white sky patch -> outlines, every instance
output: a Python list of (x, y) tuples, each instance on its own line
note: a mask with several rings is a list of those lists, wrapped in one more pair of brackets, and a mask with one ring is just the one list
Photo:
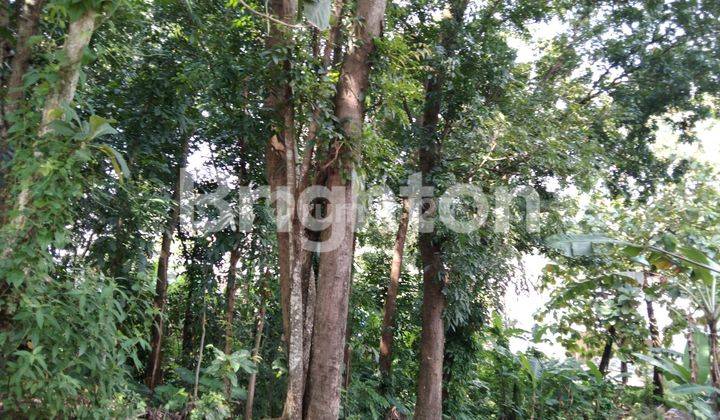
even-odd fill
[(679, 159), (688, 158), (696, 159), (701, 162), (720, 166), (720, 120), (716, 119), (710, 119), (701, 121), (697, 124), (696, 130), (699, 141), (691, 144), (680, 143), (678, 140), (678, 134), (667, 124), (663, 122), (659, 122), (658, 137), (657, 141), (653, 146), (654, 153), (661, 157), (666, 158), (674, 157)]

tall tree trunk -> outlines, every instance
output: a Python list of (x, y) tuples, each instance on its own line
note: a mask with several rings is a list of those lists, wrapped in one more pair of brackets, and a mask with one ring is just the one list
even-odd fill
[(183, 355), (187, 357), (191, 355), (193, 351), (192, 344), (193, 346), (193, 336), (192, 325), (194, 320), (193, 311), (193, 300), (195, 289), (195, 282), (190, 279), (188, 286), (188, 291), (185, 304), (185, 310), (181, 335), (181, 346)]
[(203, 310), (201, 320), (201, 333), (200, 342), (197, 361), (195, 371), (195, 378), (193, 392), (193, 401), (197, 401), (198, 395), (199, 385), (200, 371), (202, 363), (204, 352), (205, 341), (206, 331), (206, 316), (207, 306), (205, 302), (205, 292), (203, 289)]
[(628, 366), (627, 361), (621, 361), (620, 369), (622, 378), (621, 379), (623, 385), (627, 385), (628, 381)]
[[(418, 239), (423, 270), (423, 282), (422, 325), (420, 349), (420, 367), (418, 377), (418, 390), (414, 417), (421, 420), (442, 419), (442, 387), (445, 334), (444, 324), (442, 318), (446, 303), (443, 290), (447, 280), (446, 275), (443, 271), (441, 239), (433, 232), (421, 232)], [(440, 141), (438, 130), (441, 108), (441, 100), (444, 83), (444, 69), (435, 68), (426, 84), (425, 93), (425, 103), (421, 122), (422, 141), (419, 153), (419, 161), (423, 185), (433, 186), (432, 176), (439, 163)], [(457, 40), (457, 33), (463, 21), (467, 0), (456, 0), (449, 3), (450, 16), (443, 21), (444, 28), (440, 42), (447, 54), (452, 54)], [(437, 210), (435, 199), (422, 206), (423, 219), (431, 219), (435, 217)]]
[(20, 9), (20, 15), (18, 20), (17, 33), (15, 52), (10, 65), (10, 74), (7, 85), (7, 91), (3, 106), (3, 113), (5, 117), (16, 111), (24, 96), (23, 79), (29, 66), (32, 50), (29, 39), (37, 33), (43, 7), (46, 0), (20, 0), (22, 5)]
[[(649, 285), (648, 273), (643, 273), (643, 289), (645, 293), (645, 300), (648, 319), (651, 344), (653, 348), (660, 348), (661, 346), (660, 336), (657, 321), (655, 315), (653, 303), (651, 299), (648, 295), (647, 289)], [(663, 376), (661, 370), (655, 366), (653, 368), (653, 395), (659, 399), (662, 399), (664, 394), (663, 383)]]
[[(260, 295), (261, 297), (257, 318), (257, 322), (254, 345), (252, 354), (253, 360), (258, 360), (258, 358), (260, 351), (266, 311), (265, 306), (266, 294), (267, 294), (264, 283), (269, 276), (269, 272), (265, 272), (265, 278), (261, 287)], [(244, 420), (251, 420), (252, 416), (256, 383), (257, 373), (252, 373), (248, 381), (247, 394), (244, 415)]]
[[(224, 351), (226, 355), (232, 354), (234, 331), (234, 315), (236, 298), (237, 282), (237, 264), (240, 257), (240, 249), (236, 247), (231, 250), (230, 256), (229, 269), (227, 279), (226, 291), (225, 324), (225, 342)], [(230, 380), (225, 378), (225, 387), (226, 395), (229, 401), (231, 397), (231, 385)]]
[[(8, 32), (11, 30), (10, 24), (10, 20), (11, 8), (9, 0), (3, 0), (0, 3), (0, 27), (7, 28)], [(0, 37), (0, 68), (5, 68), (5, 60), (9, 53), (10, 46), (8, 40), (4, 37)], [(4, 77), (0, 81), (0, 86), (4, 86)], [(2, 110), (0, 107), (0, 113)]]
[(606, 344), (600, 361), (599, 370), (603, 376), (607, 373), (609, 367), (609, 363), (612, 357), (612, 350), (613, 344), (615, 340), (615, 335), (616, 331), (614, 326), (611, 326), (608, 331), (608, 336)]
[(697, 359), (697, 345), (695, 341), (694, 333), (695, 329), (694, 325), (694, 321), (691, 315), (687, 315), (687, 319), (688, 327), (686, 334), (686, 344), (688, 351), (688, 356), (690, 368), (691, 378), (691, 383), (695, 384), (698, 380), (699, 369)]
[[(288, 353), (288, 388), (283, 413), (284, 419), (300, 419), (302, 415), (302, 404), (305, 382), (303, 340), (304, 324), (303, 297), (301, 279), (294, 275), (297, 243), (293, 232), (295, 227), (294, 208), (289, 208), (291, 216), (288, 232), (277, 232), (280, 279), (281, 305), (282, 310), (284, 339)], [(268, 178), (272, 190), (277, 192), (279, 187), (286, 187), (294, 197), (296, 193), (296, 149), (294, 123), (294, 106), (292, 100), (291, 73), (291, 61), (289, 56), (272, 68), (276, 76), (265, 104), (275, 113), (275, 132), (266, 146), (266, 161)], [(271, 12), (287, 25), (278, 24), (273, 24), (266, 40), (266, 44), (269, 49), (284, 47), (286, 51), (292, 51), (293, 35), (288, 26), (293, 24), (297, 13), (297, 0), (271, 0), (270, 5)], [(277, 202), (276, 207), (280, 214), (281, 205)]]
[(235, 304), (236, 300), (237, 280), (237, 264), (240, 257), (240, 248), (234, 248), (230, 254), (229, 269), (227, 279), (226, 292), (225, 296), (226, 300), (225, 315), (225, 345), (224, 350), (226, 354), (231, 354), (233, 345), (233, 329)]
[[(96, 24), (98, 14), (92, 10), (88, 10), (77, 20), (70, 23), (63, 48), (64, 56), (64, 61), (58, 70), (58, 81), (46, 98), (42, 114), (42, 119), (39, 131), (40, 137), (50, 132), (50, 123), (59, 117), (55, 111), (62, 103), (68, 103), (73, 100), (76, 90), (80, 72), (83, 53), (89, 43)], [(27, 207), (30, 202), (30, 191), (26, 188), (19, 193), (17, 208), (21, 210)], [(20, 230), (24, 229), (26, 220), (21, 211), (18, 216), (11, 222)]]
[(320, 254), (314, 326), (308, 384), (307, 419), (335, 419), (339, 416), (341, 368), (347, 321), (349, 290), (353, 258), (354, 233), (356, 218), (356, 199), (352, 177), (354, 169), (353, 160), (358, 157), (353, 149), (360, 146), (364, 111), (363, 103), (368, 85), (371, 64), (369, 58), (375, 46), (373, 40), (381, 35), (386, 4), (386, 0), (357, 0), (356, 18), (360, 23), (355, 26), (356, 42), (345, 58), (340, 74), (335, 101), (335, 117), (341, 122), (345, 142), (336, 141), (337, 156), (327, 156), (328, 168), (326, 182), (328, 188), (344, 187), (344, 191), (336, 190), (328, 214), (342, 214), (345, 223), (335, 223), (321, 234), (325, 242), (330, 238), (341, 238), (338, 248)]
[[(9, 200), (9, 186), (6, 179), (7, 171), (4, 164), (9, 160), (10, 148), (8, 141), (8, 131), (10, 127), (9, 117), (16, 111), (24, 96), (23, 79), (28, 68), (31, 56), (32, 48), (28, 40), (37, 33), (40, 19), (45, 0), (17, 0), (20, 6), (20, 14), (18, 18), (17, 35), (14, 55), (11, 61), (9, 78), (7, 82), (6, 93), (0, 111), (0, 225), (5, 224)], [(6, 47), (2, 45), (3, 59), (0, 64), (4, 64)], [(9, 16), (9, 10), (5, 9), (6, 13), (5, 18)], [(5, 6), (9, 9), (9, 5), (6, 1)]]
[[(655, 316), (652, 300), (646, 299), (646, 305), (648, 318), (651, 343), (654, 348), (660, 348), (661, 345), (659, 333)], [(653, 395), (659, 398), (663, 398), (664, 393), (663, 382), (663, 376), (661, 370), (655, 366), (653, 368)]]
[(40, 132), (41, 136), (49, 131), (49, 124), (58, 117), (54, 111), (64, 103), (71, 103), (74, 97), (80, 73), (82, 59), (85, 49), (89, 44), (98, 19), (98, 13), (90, 9), (85, 12), (76, 20), (70, 23), (69, 30), (64, 43), (64, 61), (59, 70), (59, 79), (56, 86), (46, 99), (43, 111)]
[[(40, 137), (48, 131), (48, 124), (57, 117), (51, 112), (53, 104), (64, 100), (69, 102), (73, 99), (79, 75), (82, 53), (89, 43), (95, 24), (96, 12), (88, 10), (78, 20), (71, 22), (63, 47), (63, 52), (66, 59), (58, 70), (58, 79), (54, 90), (47, 96), (43, 112), (43, 118), (39, 132)], [(22, 44), (18, 38), (19, 46), (24, 51), (17, 51), (12, 63), (11, 79), (8, 85), (22, 87), (22, 79), (28, 66), (30, 50), (29, 37), (36, 32), (42, 8), (42, 0), (29, 0), (22, 4), (20, 25), (18, 29), (19, 37), (27, 35)], [(9, 194), (10, 186), (4, 184), (4, 175), (0, 174), (0, 225), (10, 224), (16, 232), (13, 242), (21, 239), (27, 241), (33, 234), (31, 229), (26, 226), (27, 216), (25, 211), (31, 204), (31, 196), (29, 185), (40, 175), (34, 174), (22, 188), (15, 203), (17, 214), (11, 221), (8, 217)], [(15, 104), (23, 96), (16, 97), (18, 90), (13, 88), (6, 98), (3, 109), (8, 105), (13, 113)], [(0, 308), (0, 329), (5, 329), (12, 314), (6, 309), (11, 306), (6, 303), (5, 308)], [(0, 127), (0, 157), (6, 153), (8, 148), (5, 128)], [(14, 243), (4, 244), (4, 249), (0, 258), (10, 259), (16, 247)], [(0, 286), (0, 297), (4, 298), (7, 291), (6, 282)], [(25, 51), (28, 55), (21, 60)], [(15, 3), (20, 6), (21, 2)]]
[(712, 319), (707, 322), (709, 333), (710, 363), (710, 370), (712, 383), (713, 387), (720, 389), (720, 352), (718, 348), (718, 341), (717, 324), (716, 320)]
[(162, 345), (164, 334), (164, 324), (165, 308), (167, 300), (168, 272), (173, 236), (179, 222), (182, 191), (182, 172), (188, 153), (190, 135), (183, 137), (179, 160), (173, 189), (172, 208), (169, 215), (166, 228), (163, 232), (160, 255), (158, 261), (158, 265), (154, 306), (157, 313), (154, 318), (151, 343), (151, 354), (147, 365), (145, 382), (152, 392), (162, 380)]
[(395, 316), (397, 305), (397, 297), (404, 253), (404, 246), (407, 234), (410, 212), (410, 206), (408, 198), (402, 199), (402, 210), (394, 245), (387, 294), (384, 309), (380, 347), (380, 355), (379, 364), (381, 374), (387, 384), (390, 379), (392, 364), (394, 334), (395, 332)]

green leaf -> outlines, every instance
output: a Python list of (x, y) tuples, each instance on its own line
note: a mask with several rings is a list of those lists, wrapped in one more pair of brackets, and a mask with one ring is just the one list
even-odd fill
[(602, 380), (603, 378), (602, 372), (601, 372), (596, 364), (589, 360), (588, 359), (587, 364), (589, 370), (597, 380)]
[(705, 385), (691, 384), (682, 384), (671, 389), (672, 392), (676, 394), (709, 394), (715, 392), (716, 390), (714, 387)]
[(668, 376), (672, 376), (676, 382), (685, 383), (691, 383), (691, 373), (686, 367), (669, 359), (652, 357), (639, 353), (634, 353), (635, 357), (647, 363), (664, 371)]
[(111, 121), (96, 115), (91, 115), (89, 119), (89, 129), (88, 140), (93, 140), (96, 138), (104, 135), (117, 134), (117, 132), (110, 124)]
[(120, 153), (110, 146), (106, 144), (103, 144), (96, 147), (106, 154), (109, 158), (114, 170), (122, 184), (124, 178), (130, 179), (130, 171), (126, 162), (123, 157)]

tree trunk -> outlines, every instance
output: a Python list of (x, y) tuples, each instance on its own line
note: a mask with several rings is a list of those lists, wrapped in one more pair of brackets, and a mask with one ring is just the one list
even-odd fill
[(626, 361), (621, 361), (620, 369), (622, 378), (621, 379), (623, 385), (627, 385), (628, 381), (628, 365)]
[(193, 339), (192, 324), (194, 319), (193, 314), (193, 297), (195, 288), (193, 279), (189, 279), (188, 292), (186, 297), (185, 308), (181, 338), (182, 354), (187, 357), (191, 355), (193, 351), (192, 345)]
[[(28, 68), (31, 56), (32, 48), (29, 44), (29, 39), (37, 33), (42, 10), (45, 0), (27, 0), (22, 3), (18, 0), (18, 4), (22, 4), (18, 21), (15, 53), (11, 61), (9, 78), (7, 82), (6, 93), (0, 111), (0, 225), (6, 221), (9, 199), (9, 187), (5, 179), (6, 175), (5, 162), (9, 160), (10, 148), (8, 141), (8, 131), (10, 127), (9, 117), (16, 111), (24, 96), (23, 79)], [(0, 48), (3, 55), (0, 65), (4, 64), (7, 46), (3, 44)], [(3, 18), (7, 20), (9, 13), (9, 4), (5, 1), (5, 14)], [(8, 27), (7, 22), (3, 27)]]
[(720, 353), (718, 347), (718, 338), (716, 320), (709, 320), (708, 322), (709, 338), (711, 377), (713, 387), (720, 389)]
[[(10, 32), (10, 20), (11, 8), (9, 0), (3, 0), (0, 4), (0, 27), (7, 28)], [(0, 37), (0, 68), (5, 68), (5, 60), (9, 53), (10, 46), (8, 40), (4, 37)], [(4, 80), (0, 80), (0, 86), (5, 86)], [(2, 110), (0, 107), (0, 111)]]
[(697, 345), (695, 341), (694, 334), (694, 322), (691, 316), (687, 314), (688, 329), (686, 335), (686, 340), (688, 351), (688, 356), (690, 368), (691, 378), (691, 383), (695, 384), (698, 380), (699, 369), (697, 359)]
[[(294, 217), (291, 217), (288, 232), (277, 232), (280, 280), (281, 303), (284, 339), (288, 355), (288, 388), (283, 413), (283, 419), (300, 419), (302, 415), (302, 400), (304, 392), (305, 380), (303, 343), (304, 321), (302, 284), (294, 274), (296, 259), (296, 239), (293, 233)], [(266, 101), (267, 107), (273, 111), (275, 123), (274, 134), (268, 143), (266, 149), (266, 161), (268, 178), (272, 190), (277, 192), (279, 187), (287, 187), (292, 195), (296, 194), (296, 152), (294, 121), (294, 106), (292, 100), (291, 73), (291, 61), (288, 57), (271, 69), (277, 77), (270, 89), (270, 93)], [(283, 47), (290, 52), (293, 41), (292, 33), (286, 25), (273, 24), (266, 40), (267, 49)], [(273, 0), (269, 3), (271, 12), (282, 21), (292, 25), (297, 14), (297, 0)], [(280, 214), (280, 204), (276, 203), (276, 208)], [(294, 215), (294, 207), (288, 210)]]
[(10, 74), (7, 85), (7, 91), (3, 108), (3, 113), (5, 117), (16, 111), (24, 96), (23, 79), (30, 63), (32, 48), (29, 44), (29, 39), (37, 33), (43, 7), (46, 0), (24, 0), (22, 4), (18, 21), (17, 32), (17, 38), (15, 48), (15, 52), (10, 64), (11, 68)]
[[(201, 321), (201, 333), (200, 342), (196, 367), (195, 372), (195, 377), (193, 393), (193, 401), (196, 401), (198, 397), (199, 382), (200, 372), (201, 367), (203, 358), (205, 341), (206, 331), (206, 310), (207, 310), (205, 302), (203, 302), (203, 309)], [(203, 301), (205, 298), (203, 295)], [(205, 293), (203, 290), (203, 294)]]
[[(254, 345), (252, 354), (253, 360), (258, 360), (261, 344), (265, 318), (265, 305), (266, 293), (265, 286), (264, 283), (261, 287), (261, 297), (258, 314)], [(247, 396), (245, 407), (244, 418), (246, 420), (251, 420), (252, 416), (256, 383), (257, 373), (252, 373), (248, 381)], [(269, 273), (266, 272), (264, 281), (268, 279)]]
[(397, 297), (404, 253), (404, 246), (408, 227), (410, 212), (410, 206), (408, 198), (402, 199), (402, 211), (398, 226), (391, 265), (387, 294), (384, 309), (382, 328), (382, 334), (380, 344), (380, 357), (379, 362), (381, 374), (385, 382), (389, 382), (392, 366), (392, 356), (395, 326), (395, 316), (397, 304)]
[(230, 252), (229, 270), (227, 278), (226, 293), (225, 324), (225, 345), (224, 350), (226, 354), (232, 354), (233, 338), (234, 334), (233, 331), (234, 313), (236, 297), (237, 281), (237, 264), (240, 257), (240, 248), (235, 248)]
[[(653, 304), (651, 300), (646, 299), (646, 303), (650, 334), (651, 338), (651, 343), (654, 348), (660, 348), (661, 345), (657, 323), (654, 312)], [(653, 368), (653, 395), (659, 398), (663, 398), (664, 393), (663, 384), (663, 376), (661, 370), (655, 366)]]
[[(418, 239), (423, 270), (423, 284), (422, 323), (420, 350), (420, 368), (418, 378), (418, 389), (415, 410), (415, 418), (421, 420), (433, 420), (442, 418), (442, 387), (445, 332), (442, 318), (446, 303), (443, 290), (447, 280), (442, 263), (442, 243), (434, 232), (421, 232)], [(432, 176), (439, 163), (440, 139), (438, 128), (444, 79), (444, 69), (436, 68), (426, 84), (424, 108), (421, 123), (422, 135), (419, 159), (423, 185), (433, 186)], [(444, 28), (440, 42), (447, 54), (452, 54), (457, 38), (457, 32), (463, 21), (467, 0), (449, 2), (450, 16), (443, 21)], [(437, 208), (435, 200), (423, 204), (422, 211), (424, 220), (436, 217)]]
[[(229, 269), (227, 278), (226, 293), (225, 324), (225, 344), (224, 351), (227, 356), (232, 353), (234, 330), (233, 326), (237, 284), (237, 264), (240, 257), (240, 249), (237, 247), (232, 249), (230, 254)], [(225, 379), (225, 388), (228, 401), (231, 399), (231, 384), (229, 379)]]
[(182, 168), (184, 167), (188, 152), (190, 136), (185, 136), (182, 143), (180, 160), (176, 169), (176, 178), (174, 183), (172, 208), (169, 215), (166, 228), (162, 236), (161, 249), (158, 264), (154, 305), (157, 312), (154, 319), (151, 343), (151, 353), (146, 370), (146, 383), (151, 392), (162, 380), (162, 343), (164, 335), (164, 322), (165, 308), (167, 300), (168, 272), (173, 236), (179, 222), (182, 191)]
[(96, 26), (98, 15), (94, 10), (88, 10), (78, 19), (70, 23), (64, 46), (65, 55), (63, 64), (60, 66), (58, 83), (46, 99), (43, 111), (40, 132), (41, 136), (49, 131), (49, 124), (59, 116), (54, 111), (64, 103), (69, 103), (73, 101), (79, 78), (83, 54), (89, 43)]
[(424, 267), (423, 278), (422, 325), (420, 348), (420, 367), (418, 379), (418, 391), (415, 409), (415, 418), (422, 420), (432, 420), (442, 418), (442, 385), (445, 336), (444, 325), (442, 317), (446, 302), (443, 292), (445, 281), (442, 266), (440, 244), (435, 241), (433, 233), (420, 233), (420, 246), (421, 260)]
[(357, 157), (353, 149), (361, 144), (363, 118), (364, 112), (363, 103), (369, 80), (370, 66), (369, 58), (374, 48), (374, 39), (381, 35), (386, 4), (386, 0), (358, 0), (356, 18), (361, 23), (356, 25), (355, 30), (357, 41), (344, 60), (339, 79), (335, 101), (335, 115), (342, 124), (344, 143), (337, 141), (334, 148), (337, 152), (326, 157), (329, 164), (325, 186), (331, 189), (344, 186), (344, 191), (336, 190), (333, 201), (329, 206), (329, 214), (342, 215), (345, 223), (335, 223), (320, 235), (326, 241), (331, 238), (342, 238), (336, 248), (320, 254), (315, 316), (308, 384), (307, 419), (337, 419), (339, 414), (341, 368), (347, 321), (349, 289), (353, 258), (354, 231), (356, 219), (356, 197), (351, 178), (354, 170), (353, 159)]
[(606, 344), (600, 361), (599, 370), (603, 376), (607, 373), (609, 367), (609, 363), (612, 357), (612, 348), (615, 338), (615, 333), (616, 331), (614, 326), (611, 326), (608, 331), (608, 336)]
[[(660, 335), (652, 301), (648, 296), (646, 290), (649, 285), (648, 278), (648, 273), (643, 273), (644, 280), (643, 281), (643, 288), (646, 295), (645, 298), (651, 343), (652, 347), (657, 348), (661, 347)], [(661, 370), (655, 366), (653, 368), (653, 395), (659, 399), (662, 399), (664, 394), (663, 383), (663, 376)]]

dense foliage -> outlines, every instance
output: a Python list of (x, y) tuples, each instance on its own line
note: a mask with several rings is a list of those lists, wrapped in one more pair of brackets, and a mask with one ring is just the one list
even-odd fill
[[(670, 149), (710, 144), (703, 132), (716, 117), (720, 87), (720, 3), (710, 1), (420, 0), (389, 2), (382, 0), (229, 0), (0, 0), (0, 416), (11, 418), (385, 418), (452, 419), (717, 417), (720, 412), (720, 289), (719, 171), (717, 157), (662, 152), (657, 143), (670, 137)], [(535, 326), (516, 327), (506, 302), (533, 289), (549, 297), (535, 314)], [(333, 193), (285, 212), (283, 197), (300, 201), (307, 186), (320, 186)], [(306, 218), (344, 215), (340, 223), (311, 230)], [(526, 256), (539, 257), (544, 268), (538, 279), (530, 274)], [(445, 199), (452, 191), (471, 191), (483, 199)], [(307, 244), (329, 242), (340, 232), (339, 246), (327, 251)], [(433, 218), (449, 210), (460, 221), (454, 225)]]

